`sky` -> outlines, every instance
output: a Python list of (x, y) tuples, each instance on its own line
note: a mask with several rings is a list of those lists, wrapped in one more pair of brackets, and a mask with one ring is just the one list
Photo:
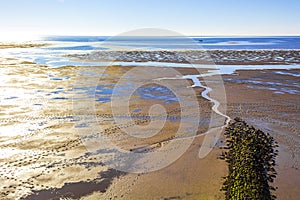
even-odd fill
[(300, 35), (300, 0), (0, 0), (0, 39), (4, 39), (5, 37), (18, 38), (30, 37), (34, 35), (84, 35), (113, 36), (137, 29), (148, 28), (167, 29), (186, 36), (239, 36)]

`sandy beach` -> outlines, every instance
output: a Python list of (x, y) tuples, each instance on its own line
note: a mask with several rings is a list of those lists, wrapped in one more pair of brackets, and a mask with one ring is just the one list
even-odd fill
[(177, 0), (151, 1), (119, 0), (107, 1), (91, 0), (87, 1), (55, 0), (16, 0), (12, 1), (1, 1), (0, 26), (0, 200), (249, 200), (300, 200), (300, 25), (300, 0), (272, 1), (241, 1), (195, 0), (185, 1)]
[[(141, 90), (134, 94), (129, 109), (133, 122), (127, 121), (126, 114), (119, 116), (127, 127), (138, 125), (146, 125), (150, 122), (148, 110), (152, 104), (161, 104), (168, 111), (168, 117), (161, 132), (153, 137), (142, 139), (126, 137), (124, 132), (116, 127), (110, 103), (110, 95), (115, 84), (133, 67), (115, 66), (106, 68), (103, 72), (103, 67), (76, 67), (72, 66), (53, 68), (10, 58), (0, 58), (1, 76), (1, 97), (0, 128), (1, 132), (0, 143), (1, 152), (0, 157), (0, 199), (57, 199), (61, 198), (82, 199), (223, 199), (223, 193), (219, 190), (227, 170), (226, 163), (217, 158), (224, 150), (216, 146), (205, 159), (199, 159), (198, 155), (204, 136), (200, 136), (207, 131), (211, 113), (211, 103), (201, 96), (202, 88), (196, 87), (192, 89), (196, 94), (201, 114), (201, 119), (195, 139), (183, 155), (172, 164), (160, 170), (148, 173), (125, 173), (107, 167), (104, 163), (112, 157), (110, 152), (90, 154), (81, 133), (89, 133), (94, 128), (108, 136), (113, 143), (129, 151), (147, 146), (154, 150), (162, 148), (162, 142), (172, 140), (180, 122), (180, 113), (182, 108), (171, 92), (152, 84), (143, 86)], [(300, 194), (298, 188), (300, 183), (299, 160), (299, 101), (299, 69), (283, 70), (241, 70), (229, 75), (222, 75), (227, 97), (227, 113), (231, 118), (240, 117), (256, 127), (271, 133), (279, 143), (280, 152), (277, 165), (278, 177), (274, 184), (277, 188), (278, 199), (296, 199)], [(140, 76), (126, 76), (126, 82), (141, 83), (147, 82), (151, 78)], [(181, 95), (188, 95), (186, 87), (192, 85), (191, 80), (187, 80), (189, 85), (176, 84), (179, 80), (172, 80)], [(184, 68), (175, 68), (183, 75), (198, 74), (199, 70)], [(191, 118), (194, 116), (193, 108), (185, 107)], [(92, 117), (82, 121), (79, 113)], [(161, 78), (166, 75), (163, 72), (164, 68), (159, 68)], [(89, 110), (91, 99), (94, 103), (93, 110)], [(93, 88), (96, 78), (99, 87)], [(142, 96), (145, 91), (153, 96)], [(84, 74), (84, 80), (77, 77)], [(200, 69), (204, 73), (210, 69)], [(122, 103), (118, 106), (122, 111)], [(99, 82), (98, 74), (102, 75)]]

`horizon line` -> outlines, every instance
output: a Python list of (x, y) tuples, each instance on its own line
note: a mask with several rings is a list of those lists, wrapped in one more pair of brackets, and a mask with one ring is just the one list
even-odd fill
[(287, 35), (184, 35), (180, 36), (176, 35), (138, 35), (93, 35), (95, 34), (89, 35), (85, 34), (81, 35), (71, 34), (64, 35), (56, 34), (51, 34), (49, 35), (37, 35), (37, 37), (46, 37), (57, 36), (76, 37), (76, 36), (79, 37), (300, 37), (300, 34), (296, 35), (296, 34), (291, 35), (285, 34)]

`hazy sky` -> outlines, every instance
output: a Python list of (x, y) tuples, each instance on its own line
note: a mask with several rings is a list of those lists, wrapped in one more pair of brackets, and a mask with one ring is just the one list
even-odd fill
[(44, 35), (116, 35), (126, 31), (142, 28), (155, 28), (168, 29), (186, 35), (202, 36), (207, 35), (300, 35), (300, 0), (0, 0), (0, 37), (22, 37), (35, 34)]

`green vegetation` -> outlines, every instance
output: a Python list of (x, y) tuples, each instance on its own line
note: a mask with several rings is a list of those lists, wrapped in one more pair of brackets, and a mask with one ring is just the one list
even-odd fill
[(275, 164), (275, 158), (279, 150), (275, 150), (278, 146), (273, 137), (268, 134), (256, 129), (252, 126), (247, 125), (245, 122), (238, 118), (235, 119), (227, 128), (225, 132), (227, 143), (227, 147), (228, 151), (222, 154), (220, 158), (225, 159), (228, 164), (229, 173), (225, 178), (222, 189), (225, 193), (225, 200), (244, 200), (249, 199), (254, 200), (271, 200), (276, 199), (275, 195), (270, 192), (276, 189), (268, 184), (272, 183), (276, 177), (276, 172), (274, 168)]

